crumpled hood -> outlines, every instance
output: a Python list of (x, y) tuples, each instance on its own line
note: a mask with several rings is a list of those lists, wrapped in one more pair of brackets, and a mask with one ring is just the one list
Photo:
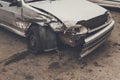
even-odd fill
[(103, 14), (107, 11), (107, 10), (97, 5), (92, 3), (85, 0), (59, 0), (51, 1), (47, 0), (45, 1), (41, 1), (28, 3), (28, 5), (38, 8), (42, 9), (54, 15), (62, 21), (67, 25), (71, 23), (73, 25), (77, 24), (75, 23), (82, 20), (87, 20)]

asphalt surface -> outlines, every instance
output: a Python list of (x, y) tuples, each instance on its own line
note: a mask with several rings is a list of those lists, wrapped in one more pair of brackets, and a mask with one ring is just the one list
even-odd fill
[(63, 52), (62, 58), (59, 58), (58, 54), (55, 52), (44, 53), (39, 55), (37, 55), (33, 54), (28, 51), (27, 50), (26, 43), (26, 39), (12, 33), (2, 28), (0, 28), (0, 80), (120, 80), (120, 12), (112, 11), (113, 18), (114, 18), (116, 22), (115, 25), (114, 29), (109, 39), (101, 46), (89, 55), (85, 57), (82, 61), (79, 61), (77, 56), (75, 55), (79, 53), (74, 49), (73, 49), (66, 47), (62, 50)]

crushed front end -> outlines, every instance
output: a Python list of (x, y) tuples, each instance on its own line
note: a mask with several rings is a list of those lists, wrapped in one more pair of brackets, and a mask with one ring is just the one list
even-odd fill
[(105, 14), (98, 16), (94, 18), (90, 19), (86, 21), (78, 21), (76, 24), (76, 26), (70, 27), (65, 30), (64, 33), (60, 34), (59, 35), (60, 38), (63, 43), (69, 45), (73, 47), (80, 45), (81, 47), (79, 48), (83, 51), (80, 54), (80, 56), (81, 58), (85, 56), (101, 45), (108, 37), (110, 35), (114, 25), (114, 20), (112, 18), (110, 13), (108, 12), (105, 13)]

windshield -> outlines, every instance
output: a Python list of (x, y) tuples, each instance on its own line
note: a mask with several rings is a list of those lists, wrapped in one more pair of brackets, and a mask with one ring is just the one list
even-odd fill
[(33, 2), (42, 1), (46, 1), (44, 0), (23, 0), (27, 3)]

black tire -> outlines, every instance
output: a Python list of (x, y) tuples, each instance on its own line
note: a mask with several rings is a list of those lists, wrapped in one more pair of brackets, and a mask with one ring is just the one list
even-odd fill
[(31, 26), (27, 34), (29, 35), (27, 36), (28, 42), (28, 49), (34, 53), (38, 53), (37, 54), (42, 52), (46, 49), (50, 49), (51, 48), (56, 47), (56, 37), (54, 32), (49, 28), (44, 26), (44, 27), (38, 25), (34, 25), (32, 26)]

